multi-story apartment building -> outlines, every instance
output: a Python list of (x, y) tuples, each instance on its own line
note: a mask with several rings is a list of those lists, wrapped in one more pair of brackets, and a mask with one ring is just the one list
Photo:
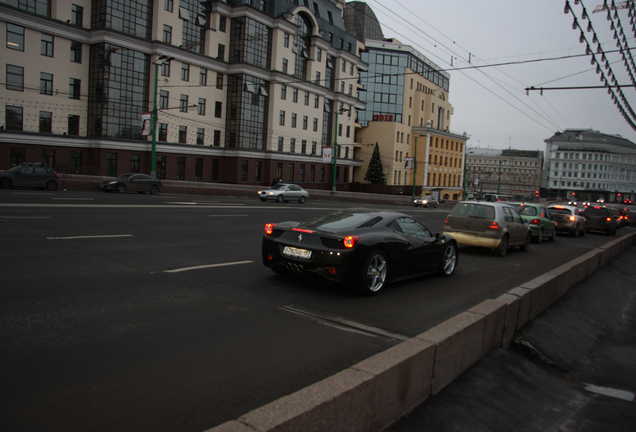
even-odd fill
[[(449, 89), (450, 75), (412, 47), (393, 39), (384, 39), (379, 23), (368, 6), (361, 2), (348, 3), (345, 21), (348, 30), (364, 41), (365, 48), (360, 57), (369, 68), (360, 72), (360, 82), (364, 89), (360, 97), (366, 104), (366, 110), (358, 112), (357, 120), (361, 127), (355, 140), (360, 147), (358, 157), (364, 161), (363, 166), (354, 170), (354, 181), (365, 182), (366, 167), (374, 149), (375, 143), (379, 145), (386, 182), (390, 186), (415, 185), (416, 193), (434, 191), (447, 198), (457, 197), (462, 191), (463, 155), (467, 135), (450, 133), (450, 125), (453, 109), (449, 101)], [(421, 139), (418, 146), (417, 137)]]
[[(316, 183), (314, 187), (330, 187), (334, 165), (322, 157), (323, 149), (338, 144), (336, 174), (338, 183), (351, 182), (354, 168), (362, 165), (353, 152), (356, 111), (365, 106), (357, 97), (358, 70), (366, 67), (359, 57), (360, 42), (345, 30), (343, 18), (344, 0), (233, 0), (221, 1), (177, 0), (0, 0), (0, 68), (5, 74), (4, 85), (0, 85), (0, 170), (22, 162), (43, 162), (61, 172), (102, 175), (156, 171), (158, 178), (211, 181), (269, 183), (274, 177), (288, 181)], [(156, 124), (150, 121), (144, 130), (143, 118), (151, 118), (156, 103)]]
[(546, 163), (542, 178), (542, 189), (548, 197), (562, 197), (584, 201), (594, 201), (602, 198), (607, 202), (618, 202), (627, 198), (633, 201), (636, 197), (636, 144), (618, 135), (609, 135), (590, 129), (568, 129), (545, 140), (546, 146)]
[(487, 193), (493, 193), (511, 195), (521, 195), (527, 197), (534, 197), (539, 190), (542, 169), (544, 160), (542, 151), (506, 149), (494, 149), (468, 148), (466, 152), (466, 190), (478, 196)]

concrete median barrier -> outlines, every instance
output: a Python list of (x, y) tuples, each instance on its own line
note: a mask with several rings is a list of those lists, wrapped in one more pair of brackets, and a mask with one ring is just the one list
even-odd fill
[(306, 388), (252, 411), (237, 419), (208, 430), (208, 432), (299, 431), (382, 431), (429, 397), (439, 392), (495, 346), (508, 347), (514, 333), (564, 295), (570, 287), (587, 277), (624, 249), (634, 244), (636, 233), (631, 233), (507, 292), (496, 299), (485, 301), (419, 335)]

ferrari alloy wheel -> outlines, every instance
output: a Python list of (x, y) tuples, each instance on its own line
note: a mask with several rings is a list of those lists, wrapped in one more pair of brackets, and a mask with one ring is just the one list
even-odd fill
[(359, 290), (364, 294), (369, 296), (377, 294), (385, 285), (388, 272), (388, 259), (384, 252), (377, 250), (370, 254), (366, 261)]
[(442, 262), (442, 266), (439, 273), (443, 276), (450, 276), (454, 271), (456, 267), (457, 263), (457, 246), (449, 242), (446, 246), (443, 252)]

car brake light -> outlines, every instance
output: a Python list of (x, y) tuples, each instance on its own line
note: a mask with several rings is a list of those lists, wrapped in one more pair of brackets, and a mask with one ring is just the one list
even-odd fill
[(530, 221), (530, 224), (535, 225), (539, 225), (540, 221), (537, 219), (533, 219), (535, 220)]
[(345, 248), (353, 248), (359, 239), (359, 236), (346, 236), (343, 241)]
[(488, 227), (488, 229), (497, 230), (499, 229), (499, 226), (497, 222), (495, 221), (496, 222), (492, 222)]
[(265, 226), (265, 234), (270, 235), (274, 232), (273, 231), (274, 227), (278, 224), (268, 223)]
[(612, 219), (611, 217), (607, 217), (606, 220), (607, 221), (609, 222), (613, 220)]
[(448, 215), (445, 219), (445, 223), (444, 221), (445, 224), (450, 224), (450, 221)]
[(570, 215), (569, 220), (574, 221), (575, 221), (576, 217), (575, 219), (575, 216), (571, 216)]
[(294, 231), (298, 231), (308, 233), (313, 233), (313, 231), (311, 230), (302, 229), (298, 228), (293, 228)]

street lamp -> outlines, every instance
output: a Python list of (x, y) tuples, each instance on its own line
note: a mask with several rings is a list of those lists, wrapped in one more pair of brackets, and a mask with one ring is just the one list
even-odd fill
[(428, 136), (425, 134), (419, 134), (421, 135), (414, 136), (415, 140), (413, 158), (413, 183), (412, 200), (415, 200), (416, 192), (415, 194), (416, 188), (416, 182), (417, 160), (416, 161), (417, 154), (417, 140), (418, 138), (424, 136)]
[(153, 63), (155, 66), (154, 93), (153, 107), (152, 118), (152, 136), (151, 159), (151, 168), (150, 175), (156, 178), (156, 134), (157, 112), (157, 96), (158, 84), (159, 66), (162, 66), (167, 63), (174, 59), (174, 57), (170, 57), (166, 55), (162, 55), (155, 61)]
[(338, 124), (338, 115), (350, 110), (350, 109), (341, 108), (341, 109), (335, 112), (335, 117), (334, 140), (334, 144), (332, 152), (333, 154), (333, 179), (331, 195), (334, 196), (336, 195), (336, 176), (337, 154), (337, 146)]

